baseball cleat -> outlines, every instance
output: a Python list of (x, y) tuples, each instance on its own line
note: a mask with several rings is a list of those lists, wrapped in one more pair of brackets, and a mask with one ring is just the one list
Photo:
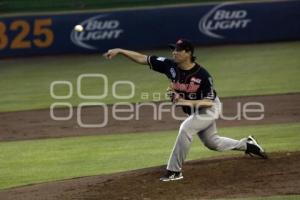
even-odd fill
[(247, 141), (247, 148), (245, 152), (247, 154), (248, 154), (253, 157), (257, 156), (264, 159), (267, 159), (268, 157), (264, 150), (253, 137), (254, 136), (248, 136)]
[(160, 180), (165, 182), (170, 181), (178, 180), (183, 179), (183, 176), (181, 172), (176, 172), (167, 170), (167, 172), (164, 176), (160, 178)]

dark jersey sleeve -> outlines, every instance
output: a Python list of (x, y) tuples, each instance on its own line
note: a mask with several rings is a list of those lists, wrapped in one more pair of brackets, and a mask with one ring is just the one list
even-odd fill
[(216, 97), (216, 93), (213, 87), (213, 80), (211, 76), (207, 73), (203, 78), (201, 88), (202, 93), (202, 97), (203, 99), (207, 99), (214, 100)]
[(171, 61), (168, 59), (164, 57), (150, 56), (148, 56), (147, 59), (148, 64), (152, 70), (168, 75), (171, 65)]

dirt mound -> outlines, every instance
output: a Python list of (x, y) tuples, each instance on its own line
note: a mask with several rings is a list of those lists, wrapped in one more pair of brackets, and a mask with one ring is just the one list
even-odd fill
[(80, 178), (56, 182), (42, 184), (7, 190), (0, 193), (0, 199), (13, 200), (23, 199), (21, 200), (60, 199), (69, 200), (73, 199), (122, 200), (194, 200), (203, 199), (226, 198), (258, 196), (264, 196), (283, 195), (300, 194), (300, 152), (293, 152), (291, 153), (276, 153), (270, 155), (270, 159), (266, 160), (247, 157), (220, 158), (187, 162), (184, 167), (184, 179), (179, 181), (169, 182), (161, 182), (157, 179), (164, 173), (164, 167), (157, 167), (109, 175)]
[[(63, 137), (69, 137), (83, 135), (92, 135), (135, 132), (156, 131), (178, 129), (181, 122), (180, 120), (175, 120), (169, 112), (163, 112), (161, 120), (155, 120), (153, 116), (153, 107), (149, 106), (143, 106), (139, 108), (139, 119), (135, 119), (128, 121), (123, 121), (117, 120), (112, 117), (112, 106), (109, 106), (106, 118), (108, 122), (106, 126), (102, 128), (83, 128), (78, 126), (76, 115), (76, 108), (73, 109), (74, 116), (69, 121), (56, 121), (50, 118), (50, 109), (28, 111), (16, 112), (0, 113), (0, 141), (18, 140), (44, 138)], [(293, 94), (287, 94), (260, 96), (237, 97), (229, 98), (222, 98), (223, 105), (223, 116), (232, 118), (241, 112), (239, 108), (250, 102), (258, 102), (263, 104), (265, 109), (263, 119), (258, 121), (246, 120), (242, 117), (234, 120), (218, 120), (218, 127), (238, 126), (279, 123), (296, 122), (300, 122), (300, 92)], [(82, 113), (82, 119), (85, 124), (99, 124), (103, 123), (104, 119), (103, 109), (92, 107), (84, 109)], [(68, 109), (58, 109), (54, 111), (56, 116), (68, 116)], [(176, 116), (185, 116), (180, 107), (176, 111)], [(162, 108), (171, 110), (170, 105)], [(155, 106), (158, 107), (158, 102)], [(128, 117), (128, 113), (125, 115)]]

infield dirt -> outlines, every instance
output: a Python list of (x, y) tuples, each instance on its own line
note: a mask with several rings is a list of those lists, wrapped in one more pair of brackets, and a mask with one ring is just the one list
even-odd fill
[[(112, 106), (108, 106), (108, 122), (106, 126), (102, 128), (83, 128), (78, 125), (76, 115), (76, 108), (73, 109), (74, 116), (69, 120), (65, 121), (56, 121), (50, 118), (50, 109), (15, 112), (0, 113), (0, 141), (6, 141), (32, 139), (67, 137), (77, 136), (130, 133), (158, 131), (178, 129), (182, 121), (173, 119), (170, 113), (162, 113), (162, 120), (154, 120), (153, 115), (153, 108), (149, 106), (144, 106), (140, 108), (139, 120), (122, 121), (116, 120), (112, 117)], [(296, 122), (300, 122), (300, 93), (273, 95), (224, 98), (220, 100), (223, 102), (223, 112), (224, 116), (233, 117), (237, 115), (238, 111), (238, 106), (244, 106), (246, 103), (253, 102), (263, 103), (264, 107), (264, 119), (257, 121), (246, 120), (243, 117), (239, 120), (217, 120), (218, 127), (222, 127), (266, 124)], [(87, 124), (101, 124), (104, 119), (103, 110), (93, 107), (88, 107), (83, 110), (82, 115), (82, 121)], [(66, 109), (55, 109), (55, 115), (60, 116), (67, 116), (69, 111)], [(180, 108), (176, 108), (176, 116), (185, 116)], [(253, 118), (261, 115), (261, 113), (252, 114)], [(123, 113), (123, 116), (128, 116), (129, 114)], [(170, 110), (170, 107), (163, 107)], [(157, 106), (159, 103), (155, 103)]]

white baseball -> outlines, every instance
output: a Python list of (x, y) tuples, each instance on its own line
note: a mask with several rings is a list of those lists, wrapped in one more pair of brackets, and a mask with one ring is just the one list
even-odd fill
[(84, 29), (82, 25), (76, 25), (74, 28), (74, 30), (78, 32), (82, 32)]

